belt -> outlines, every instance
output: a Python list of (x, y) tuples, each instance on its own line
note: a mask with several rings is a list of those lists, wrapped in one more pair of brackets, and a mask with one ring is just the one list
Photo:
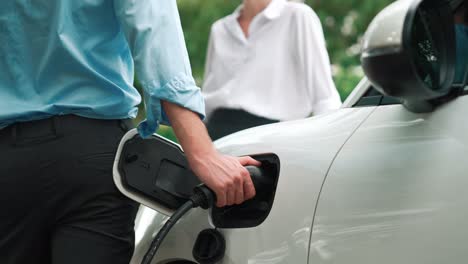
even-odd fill
[(66, 133), (81, 132), (85, 130), (104, 126), (115, 127), (119, 127), (124, 130), (127, 131), (134, 127), (131, 119), (115, 120), (92, 119), (73, 115), (65, 115), (63, 116), (55, 116), (44, 119), (25, 122), (19, 122), (8, 126), (0, 130), (0, 141), (7, 140), (11, 140), (15, 146), (19, 142), (26, 144), (33, 142), (39, 139), (42, 141), (49, 139), (54, 139), (60, 137)]

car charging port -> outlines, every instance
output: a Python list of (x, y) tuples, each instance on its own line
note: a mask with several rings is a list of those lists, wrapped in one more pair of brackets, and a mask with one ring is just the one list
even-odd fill
[[(150, 247), (143, 259), (142, 264), (150, 264), (157, 252), (164, 239), (176, 223), (188, 212), (193, 208), (201, 207), (206, 210), (214, 206), (216, 199), (214, 192), (206, 186), (202, 184), (194, 188), (193, 195), (180, 207), (179, 207), (163, 226), (151, 243)], [(263, 188), (264, 185), (271, 185), (272, 183), (264, 178), (263, 169), (255, 167), (248, 166), (246, 167), (249, 172), (255, 187), (257, 188)], [(221, 258), (225, 255), (216, 255), (213, 253), (207, 254), (200, 250), (200, 259), (204, 259), (204, 263), (211, 264), (210, 259), (216, 259)], [(210, 247), (211, 243), (202, 243), (207, 240), (206, 235), (201, 238), (202, 242), (198, 248)], [(260, 189), (257, 192), (263, 191)], [(215, 253), (219, 253), (217, 250)]]
[[(252, 176), (256, 191), (256, 196), (252, 199), (240, 205), (231, 206), (220, 208), (213, 208), (211, 212), (212, 220), (214, 225), (219, 228), (223, 228), (227, 229), (232, 228), (249, 228), (257, 226), (264, 222), (267, 218), (272, 208), (279, 178), (280, 165), (279, 158), (274, 154), (264, 154), (260, 155), (252, 155), (253, 158), (261, 162), (262, 164), (259, 168), (255, 167), (248, 169)], [(254, 172), (253, 170), (257, 170), (259, 172)], [(262, 175), (259, 177), (255, 176), (257, 175)]]
[(223, 258), (225, 254), (226, 246), (225, 240), (222, 234), (218, 230), (214, 229), (205, 229), (199, 233), (194, 246), (192, 254), (194, 258), (198, 263), (203, 264), (213, 264), (219, 262)]
[[(174, 225), (191, 209), (199, 207), (206, 209), (212, 208), (211, 213), (214, 226), (220, 228), (242, 228), (258, 226), (266, 219), (273, 205), (279, 174), (279, 158), (274, 154), (251, 155), (253, 158), (261, 162), (261, 167), (246, 167), (250, 174), (256, 190), (256, 197), (239, 205), (220, 208), (212, 207), (215, 203), (215, 194), (207, 187), (202, 184), (190, 169), (185, 155), (180, 147), (175, 143), (154, 134), (150, 139), (142, 139), (134, 129), (125, 135), (121, 142), (116, 158), (116, 163), (114, 167), (114, 180), (119, 190), (129, 197), (147, 206), (163, 212), (170, 212), (171, 217), (165, 223), (152, 242), (150, 247), (143, 259), (142, 263), (149, 264), (152, 260), (165, 237)], [(205, 259), (203, 263), (210, 263), (209, 260), (220, 256), (210, 249), (218, 247), (219, 240), (213, 240), (205, 234), (200, 239), (198, 251), (200, 259)]]

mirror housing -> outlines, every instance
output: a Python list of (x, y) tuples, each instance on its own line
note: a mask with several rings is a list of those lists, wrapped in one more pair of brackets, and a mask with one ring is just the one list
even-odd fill
[(444, 0), (400, 0), (391, 4), (378, 14), (371, 23), (364, 37), (363, 49), (361, 57), (361, 61), (365, 74), (378, 91), (386, 95), (401, 99), (406, 107), (413, 112), (427, 112), (433, 109), (430, 100), (442, 97), (448, 94), (453, 83), (455, 72), (455, 35), (452, 11), (448, 2)]

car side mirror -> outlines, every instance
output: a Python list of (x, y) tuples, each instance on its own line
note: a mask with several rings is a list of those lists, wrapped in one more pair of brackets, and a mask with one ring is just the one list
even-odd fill
[(448, 94), (453, 83), (455, 74), (455, 34), (452, 10), (448, 2), (444, 0), (399, 0), (390, 5), (377, 15), (370, 25), (364, 37), (363, 49), (361, 58), (362, 66), (368, 78), (379, 91), (386, 95), (401, 99), (406, 107), (412, 112), (427, 112), (432, 111), (433, 107), (430, 100), (442, 97)]

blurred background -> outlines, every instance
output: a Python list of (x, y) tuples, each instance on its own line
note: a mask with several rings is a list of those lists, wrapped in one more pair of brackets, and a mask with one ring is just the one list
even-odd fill
[[(359, 57), (361, 48), (361, 39), (373, 17), (394, 0), (294, 0), (298, 2), (303, 2), (312, 7), (321, 19), (330, 56), (334, 81), (342, 99), (346, 98), (364, 75), (360, 65)], [(177, 0), (181, 19), (194, 76), (198, 84), (202, 85), (208, 38), (211, 26), (215, 21), (233, 12), (242, 0)], [(173, 140), (176, 140), (171, 129), (163, 126), (158, 133)], [(144, 119), (144, 112), (141, 108), (137, 121)]]

